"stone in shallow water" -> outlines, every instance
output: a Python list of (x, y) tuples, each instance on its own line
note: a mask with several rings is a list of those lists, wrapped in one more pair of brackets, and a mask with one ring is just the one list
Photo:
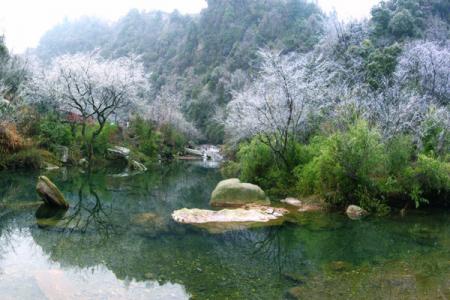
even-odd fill
[(362, 218), (368, 215), (368, 212), (360, 207), (355, 205), (349, 205), (346, 211), (346, 213), (350, 219), (355, 220), (361, 219)]
[(265, 206), (253, 205), (249, 205), (241, 208), (231, 209), (225, 209), (217, 211), (201, 209), (188, 209), (186, 208), (174, 211), (171, 216), (176, 222), (184, 224), (189, 224), (207, 229), (209, 232), (216, 233), (232, 230), (263, 226), (278, 225), (284, 222), (283, 216), (287, 214), (288, 210), (281, 208), (276, 208)]
[(301, 207), (303, 206), (303, 202), (300, 200), (293, 198), (287, 198), (282, 200), (279, 202), (283, 203), (293, 206), (297, 207)]
[(129, 164), (129, 167), (131, 171), (143, 172), (147, 171), (147, 168), (141, 163), (135, 160), (131, 160)]
[(141, 213), (133, 216), (131, 223), (140, 227), (144, 232), (148, 234), (155, 235), (161, 232), (166, 232), (169, 230), (167, 221), (163, 217), (151, 212), (147, 212), (145, 213)]
[(69, 206), (64, 197), (57, 187), (45, 176), (39, 176), (37, 185), (36, 186), (36, 190), (38, 194), (43, 200), (43, 201), (49, 205), (64, 208), (68, 208)]
[(221, 206), (223, 207), (230, 206), (234, 207), (243, 205), (250, 204), (270, 205), (270, 200), (266, 197), (265, 193), (259, 186), (248, 183), (243, 183), (236, 178), (220, 181), (212, 193), (210, 204), (213, 206)]
[(322, 211), (325, 209), (321, 206), (316, 204), (303, 204), (298, 210), (298, 212), (313, 212)]

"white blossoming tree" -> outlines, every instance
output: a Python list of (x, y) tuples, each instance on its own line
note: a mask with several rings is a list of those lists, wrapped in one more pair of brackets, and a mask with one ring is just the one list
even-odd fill
[(153, 99), (148, 102), (141, 102), (139, 106), (140, 114), (146, 119), (151, 121), (159, 128), (165, 125), (171, 125), (179, 131), (183, 133), (188, 137), (194, 139), (200, 136), (199, 132), (191, 122), (187, 121), (181, 109), (183, 97), (175, 87), (165, 86), (158, 94), (155, 99)]
[(424, 41), (416, 41), (406, 45), (403, 53), (399, 60), (396, 75), (400, 81), (410, 85), (414, 88), (420, 89), (419, 91), (437, 99), (442, 105), (446, 105), (450, 104), (450, 45), (440, 45), (436, 42)]
[[(79, 115), (82, 120), (82, 133), (87, 142), (89, 162), (93, 155), (93, 145), (104, 128), (105, 124), (114, 115), (119, 116), (131, 108), (138, 102), (142, 102), (147, 86), (147, 82), (142, 64), (134, 58), (104, 59), (95, 53), (85, 54), (66, 55), (56, 58), (48, 68), (42, 68), (34, 74), (30, 87), (30, 93), (33, 99), (49, 102), (61, 110), (73, 112)], [(94, 119), (98, 125), (92, 135), (87, 138), (85, 128), (88, 119)]]
[(283, 56), (279, 53), (267, 50), (261, 50), (259, 54), (262, 60), (261, 70), (257, 79), (242, 91), (234, 93), (234, 97), (227, 107), (228, 116), (225, 124), (227, 135), (237, 141), (249, 137), (258, 136), (262, 142), (269, 146), (274, 155), (289, 168), (288, 154), (293, 143), (307, 128), (308, 124), (307, 120), (315, 113), (320, 110), (321, 99), (313, 96), (315, 88), (308, 79), (307, 62), (305, 58), (297, 56)]

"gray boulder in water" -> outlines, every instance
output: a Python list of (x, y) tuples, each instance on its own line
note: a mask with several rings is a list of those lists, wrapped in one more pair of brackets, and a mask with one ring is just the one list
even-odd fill
[(266, 196), (264, 191), (258, 186), (253, 184), (247, 183), (243, 183), (238, 179), (234, 178), (221, 181), (216, 187), (212, 193), (210, 204), (213, 206), (230, 206), (234, 207), (249, 204), (270, 205), (270, 201)]
[(56, 186), (45, 176), (39, 176), (38, 181), (36, 186), (36, 190), (38, 194), (42, 199), (46, 203), (51, 206), (63, 208), (68, 208), (69, 206), (68, 202), (67, 202), (62, 194)]
[(357, 220), (362, 218), (369, 214), (368, 213), (368, 212), (362, 208), (358, 206), (354, 205), (349, 205), (347, 208), (346, 213), (349, 218), (353, 220)]

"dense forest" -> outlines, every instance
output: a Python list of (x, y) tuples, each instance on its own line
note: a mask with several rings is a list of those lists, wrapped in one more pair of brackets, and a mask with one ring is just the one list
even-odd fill
[[(84, 17), (75, 21), (65, 21), (46, 33), (36, 49), (30, 49), (23, 58), (10, 54), (3, 44), (0, 50), (0, 91), (4, 98), (0, 110), (4, 125), (0, 135), (0, 151), (11, 154), (0, 162), (4, 167), (36, 165), (30, 157), (43, 157), (49, 161), (60, 145), (71, 147), (75, 162), (87, 156), (90, 160), (102, 153), (111, 142), (120, 141), (135, 148), (135, 159), (145, 162), (173, 156), (189, 143), (206, 142), (223, 145), (230, 160), (223, 166), (223, 175), (259, 184), (272, 195), (318, 196), (329, 204), (340, 206), (355, 202), (368, 210), (383, 213), (396, 205), (449, 205), (450, 185), (450, 3), (445, 0), (396, 0), (382, 1), (372, 9), (370, 20), (342, 23), (333, 15), (325, 15), (315, 3), (302, 0), (209, 0), (207, 8), (198, 15), (133, 10), (112, 25), (96, 18)], [(80, 120), (70, 123), (64, 115), (74, 111)], [(130, 132), (121, 132), (120, 122), (130, 123)]]

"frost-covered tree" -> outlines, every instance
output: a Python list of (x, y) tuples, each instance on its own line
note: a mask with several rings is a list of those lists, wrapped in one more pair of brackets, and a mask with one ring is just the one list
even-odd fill
[(406, 45), (404, 51), (399, 60), (396, 75), (399, 79), (399, 82), (405, 82), (421, 92), (437, 99), (441, 104), (446, 105), (450, 103), (450, 45), (440, 45), (435, 42), (425, 41), (416, 41)]
[(312, 115), (320, 110), (321, 100), (310, 94), (314, 92), (313, 88), (307, 81), (306, 58), (298, 56), (284, 56), (277, 52), (262, 49), (259, 53), (262, 60), (261, 70), (257, 79), (242, 91), (234, 93), (233, 99), (228, 105), (227, 109), (228, 117), (226, 121), (226, 130), (229, 137), (236, 140), (258, 136), (263, 143), (267, 144), (278, 159), (288, 166), (288, 153), (293, 142), (299, 139), (302, 133), (306, 132), (308, 125), (308, 120)]
[(174, 88), (170, 88), (166, 86), (159, 93), (156, 98), (147, 103), (142, 102), (139, 106), (139, 110), (143, 117), (153, 122), (159, 128), (165, 125), (170, 125), (191, 138), (199, 138), (199, 132), (192, 123), (187, 121), (182, 112), (181, 107), (183, 98), (179, 91)]
[(82, 119), (82, 133), (86, 137), (85, 127), (87, 119), (94, 119), (98, 125), (96, 129), (88, 139), (89, 159), (93, 154), (93, 144), (102, 131), (107, 121), (114, 115), (119, 115), (134, 104), (143, 100), (147, 86), (147, 82), (142, 64), (135, 58), (104, 59), (95, 53), (85, 54), (65, 55), (54, 59), (49, 68), (43, 68), (35, 73), (30, 86), (30, 96), (35, 100), (45, 101), (52, 104), (61, 110), (77, 113)]
[(409, 134), (415, 137), (420, 137), (420, 132), (421, 126), (425, 119), (428, 111), (432, 103), (428, 97), (423, 97), (411, 91), (401, 89), (398, 84), (395, 84), (376, 93), (368, 93), (362, 104), (364, 109), (363, 114), (365, 118), (372, 121), (380, 130), (384, 139), (388, 140), (402, 134)]
[(0, 121), (15, 121), (16, 117), (15, 111), (19, 105), (27, 75), (27, 65), (26, 61), (17, 56), (9, 54), (7, 49), (3, 42), (3, 40), (0, 36)]

